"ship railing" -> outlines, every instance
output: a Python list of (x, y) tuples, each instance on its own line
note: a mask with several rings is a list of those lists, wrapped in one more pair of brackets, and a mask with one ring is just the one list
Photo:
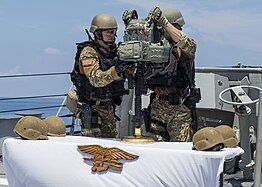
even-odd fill
[(237, 67), (234, 66), (230, 67), (196, 67), (196, 70), (194, 70), (198, 73), (212, 73), (210, 72), (219, 73), (260, 73), (258, 74), (262, 73), (262, 66), (245, 66)]
[[(68, 114), (66, 114), (62, 115), (61, 113), (62, 109), (66, 107), (66, 93), (61, 93), (63, 94), (58, 94), (38, 95), (34, 95), (19, 97), (0, 98), (0, 102), (2, 101), (21, 100), (25, 100), (43, 98), (53, 98), (64, 97), (64, 98), (61, 104), (57, 105), (51, 105), (35, 107), (29, 107), (17, 109), (3, 110), (0, 111), (0, 115), (3, 114), (9, 114), (21, 112), (26, 111), (32, 111), (32, 110), (36, 111), (40, 111), (44, 109), (58, 108), (57, 112), (54, 115), (58, 116), (62, 118), (70, 118), (72, 119), (70, 124), (66, 124), (66, 128), (71, 130), (67, 131), (68, 134), (80, 133), (79, 132), (74, 130), (75, 122), (75, 117), (73, 113), (68, 112)], [(51, 73), (41, 73), (27, 74), (7, 75), (0, 75), (0, 79), (20, 78), (27, 77), (31, 77), (50, 76), (55, 76), (68, 75), (71, 73), (69, 72), (55, 72)], [(71, 85), (69, 89), (73, 89), (73, 85)]]

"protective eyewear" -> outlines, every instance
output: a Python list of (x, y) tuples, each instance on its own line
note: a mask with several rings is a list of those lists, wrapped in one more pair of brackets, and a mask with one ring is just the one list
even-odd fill
[(102, 33), (108, 35), (115, 35), (116, 33), (116, 29), (111, 29), (109, 30), (103, 30)]

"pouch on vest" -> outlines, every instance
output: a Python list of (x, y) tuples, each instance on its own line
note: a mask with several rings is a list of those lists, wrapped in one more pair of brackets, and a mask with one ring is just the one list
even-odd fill
[(77, 107), (78, 97), (75, 91), (73, 90), (69, 90), (67, 93), (66, 105), (67, 107), (72, 113), (76, 114), (80, 111), (79, 110)]

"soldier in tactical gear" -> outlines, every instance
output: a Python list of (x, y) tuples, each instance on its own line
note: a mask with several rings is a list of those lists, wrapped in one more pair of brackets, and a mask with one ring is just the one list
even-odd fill
[(117, 24), (114, 16), (106, 13), (100, 13), (94, 17), (91, 23), (90, 31), (94, 36), (93, 40), (86, 29), (89, 36), (89, 41), (87, 41), (77, 44), (77, 53), (76, 53), (74, 70), (71, 74), (71, 79), (76, 87), (81, 107), (80, 117), (82, 126), (82, 130), (81, 132), (83, 136), (115, 137), (117, 134), (114, 114), (116, 105), (121, 105), (122, 97), (125, 93), (124, 84), (124, 72), (127, 66), (117, 59), (117, 46), (115, 43), (117, 28)]
[[(151, 101), (148, 109), (151, 110), (151, 125), (150, 130), (159, 140), (170, 141), (184, 141), (182, 142), (190, 141), (192, 137), (192, 130), (191, 126), (192, 118), (189, 103), (189, 99), (190, 93), (195, 85), (194, 80), (194, 61), (196, 48), (196, 44), (194, 40), (190, 38), (182, 31), (182, 27), (185, 23), (181, 13), (177, 8), (172, 8), (161, 11), (159, 7), (155, 7), (149, 12), (148, 19), (156, 22), (164, 37), (168, 41), (171, 46), (170, 59), (170, 63), (174, 63), (175, 70), (172, 76), (168, 77), (168, 80), (162, 80), (167, 77), (152, 77), (148, 82), (154, 83), (149, 86), (154, 92), (151, 96)], [(164, 84), (168, 82), (170, 84)]]

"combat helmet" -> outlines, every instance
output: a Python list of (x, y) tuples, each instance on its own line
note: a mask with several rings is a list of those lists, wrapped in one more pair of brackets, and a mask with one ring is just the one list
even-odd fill
[(229, 148), (232, 148), (237, 146), (239, 142), (233, 129), (227, 125), (220, 125), (215, 128), (215, 130), (219, 131), (223, 138), (225, 146)]
[(66, 126), (64, 122), (60, 117), (56, 116), (48, 116), (44, 121), (46, 124), (48, 128), (48, 135), (51, 136), (65, 136), (66, 134)]
[(175, 24), (175, 23), (179, 25), (181, 28), (185, 23), (184, 19), (183, 17), (180, 11), (181, 10), (176, 9), (178, 8), (172, 7), (174, 8), (167, 8), (162, 10), (163, 14), (171, 24)]
[(48, 139), (47, 135), (48, 131), (47, 125), (44, 122), (44, 121), (34, 116), (24, 116), (17, 122), (15, 127), (13, 130), (14, 132), (24, 139), (33, 140), (44, 140)]
[(114, 16), (106, 13), (101, 13), (99, 14), (98, 14), (93, 18), (91, 23), (90, 32), (93, 33), (98, 30), (115, 29), (117, 29), (117, 24), (116, 20)]
[(224, 147), (223, 139), (220, 133), (212, 127), (205, 127), (196, 132), (193, 137), (193, 149), (199, 150), (202, 151), (215, 151), (219, 150)]

